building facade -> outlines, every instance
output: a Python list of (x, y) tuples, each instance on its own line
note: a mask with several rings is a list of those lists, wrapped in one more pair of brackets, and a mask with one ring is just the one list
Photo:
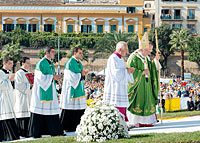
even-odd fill
[(167, 23), (171, 25), (173, 27), (183, 28), (187, 28), (190, 29), (190, 33), (194, 35), (200, 34), (200, 0), (156, 0), (155, 5), (156, 5), (155, 12), (155, 22), (156, 26), (160, 26), (163, 23)]
[(149, 31), (151, 27), (151, 22), (149, 17), (144, 17), (143, 10), (144, 0), (134, 0), (134, 2), (130, 0), (17, 0), (0, 0), (0, 31), (4, 31), (6, 32), (11, 31), (19, 27), (24, 30), (31, 32), (37, 32), (35, 31), (45, 32), (49, 32), (56, 31), (54, 32), (73, 33), (71, 32), (78, 33), (83, 32), (87, 33), (91, 32), (96, 33), (109, 33), (114, 31), (119, 32), (119, 31), (127, 33), (130, 32), (139, 33), (141, 34), (146, 31)]
[(144, 16), (146, 17), (150, 17), (151, 19), (151, 28), (154, 28), (155, 26), (155, 0), (144, 0)]

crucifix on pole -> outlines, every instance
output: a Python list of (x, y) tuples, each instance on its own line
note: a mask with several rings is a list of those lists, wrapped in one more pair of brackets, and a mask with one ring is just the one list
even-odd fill
[(59, 74), (61, 74), (60, 67), (60, 38), (61, 26), (59, 26), (58, 29), (58, 45), (57, 43), (58, 47), (58, 61), (57, 74), (61, 75)]

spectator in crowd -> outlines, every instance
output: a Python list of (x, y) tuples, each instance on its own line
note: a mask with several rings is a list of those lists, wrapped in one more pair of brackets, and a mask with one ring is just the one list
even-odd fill
[(186, 90), (186, 88), (184, 86), (182, 93), (182, 97), (188, 97)]
[(195, 101), (195, 110), (200, 110), (200, 96), (197, 96), (197, 101)]
[[(165, 99), (163, 97), (163, 94), (161, 94), (161, 98), (162, 98), (161, 100), (163, 113), (165, 113)], [(161, 112), (159, 102), (160, 104), (160, 98), (158, 101), (159, 108), (158, 106), (158, 112), (160, 113)]]
[(178, 97), (181, 98), (181, 91), (179, 86), (178, 89)]
[(187, 101), (187, 110), (189, 111), (193, 111), (194, 109), (194, 102), (192, 101), (192, 97), (189, 97), (189, 101)]

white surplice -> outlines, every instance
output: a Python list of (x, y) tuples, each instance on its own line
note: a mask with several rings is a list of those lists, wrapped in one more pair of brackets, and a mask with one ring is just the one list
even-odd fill
[(15, 118), (14, 109), (13, 111), (14, 106), (14, 102), (13, 89), (11, 82), (9, 78), (9, 76), (13, 73), (9, 72), (9, 74), (6, 74), (4, 71), (0, 70), (0, 120), (4, 120), (11, 119)]
[(29, 111), (30, 106), (31, 92), (31, 88), (30, 90), (31, 85), (30, 85), (29, 81), (25, 75), (26, 73), (28, 73), (23, 70), (21, 69), (17, 71), (15, 75), (15, 104), (14, 108), (15, 114), (17, 119), (18, 118), (30, 117), (30, 109)]
[(85, 109), (87, 108), (86, 97), (84, 98), (77, 99), (73, 100), (70, 98), (71, 94), (71, 86), (75, 89), (78, 85), (81, 79), (81, 73), (75, 73), (69, 70), (65, 69), (64, 72), (64, 77), (63, 81), (62, 90), (60, 101), (60, 108), (65, 109), (72, 110), (76, 110)]
[(104, 91), (103, 100), (109, 104), (115, 104), (117, 108), (118, 107), (128, 107), (129, 105), (128, 93), (127, 88), (128, 82), (134, 83), (133, 75), (128, 73), (126, 68), (125, 63), (123, 58), (119, 58), (116, 54), (112, 54), (109, 58), (107, 64), (106, 72), (105, 74), (105, 78)]
[(53, 90), (53, 102), (51, 103), (41, 103), (40, 96), (40, 87), (46, 91), (51, 85), (52, 84), (53, 76), (54, 75), (44, 75), (41, 71), (35, 70), (34, 83), (32, 91), (32, 94), (30, 107), (30, 111), (33, 113), (44, 115), (53, 115), (60, 114), (61, 111), (59, 107), (57, 95), (56, 90), (54, 85), (52, 86)]

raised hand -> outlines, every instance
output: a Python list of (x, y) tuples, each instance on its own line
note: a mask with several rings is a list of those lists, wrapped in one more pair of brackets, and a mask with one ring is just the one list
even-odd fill
[(54, 75), (53, 78), (54, 80), (59, 81), (61, 80), (61, 76), (59, 75)]
[(129, 74), (134, 72), (135, 70), (135, 68), (127, 68), (127, 71)]

